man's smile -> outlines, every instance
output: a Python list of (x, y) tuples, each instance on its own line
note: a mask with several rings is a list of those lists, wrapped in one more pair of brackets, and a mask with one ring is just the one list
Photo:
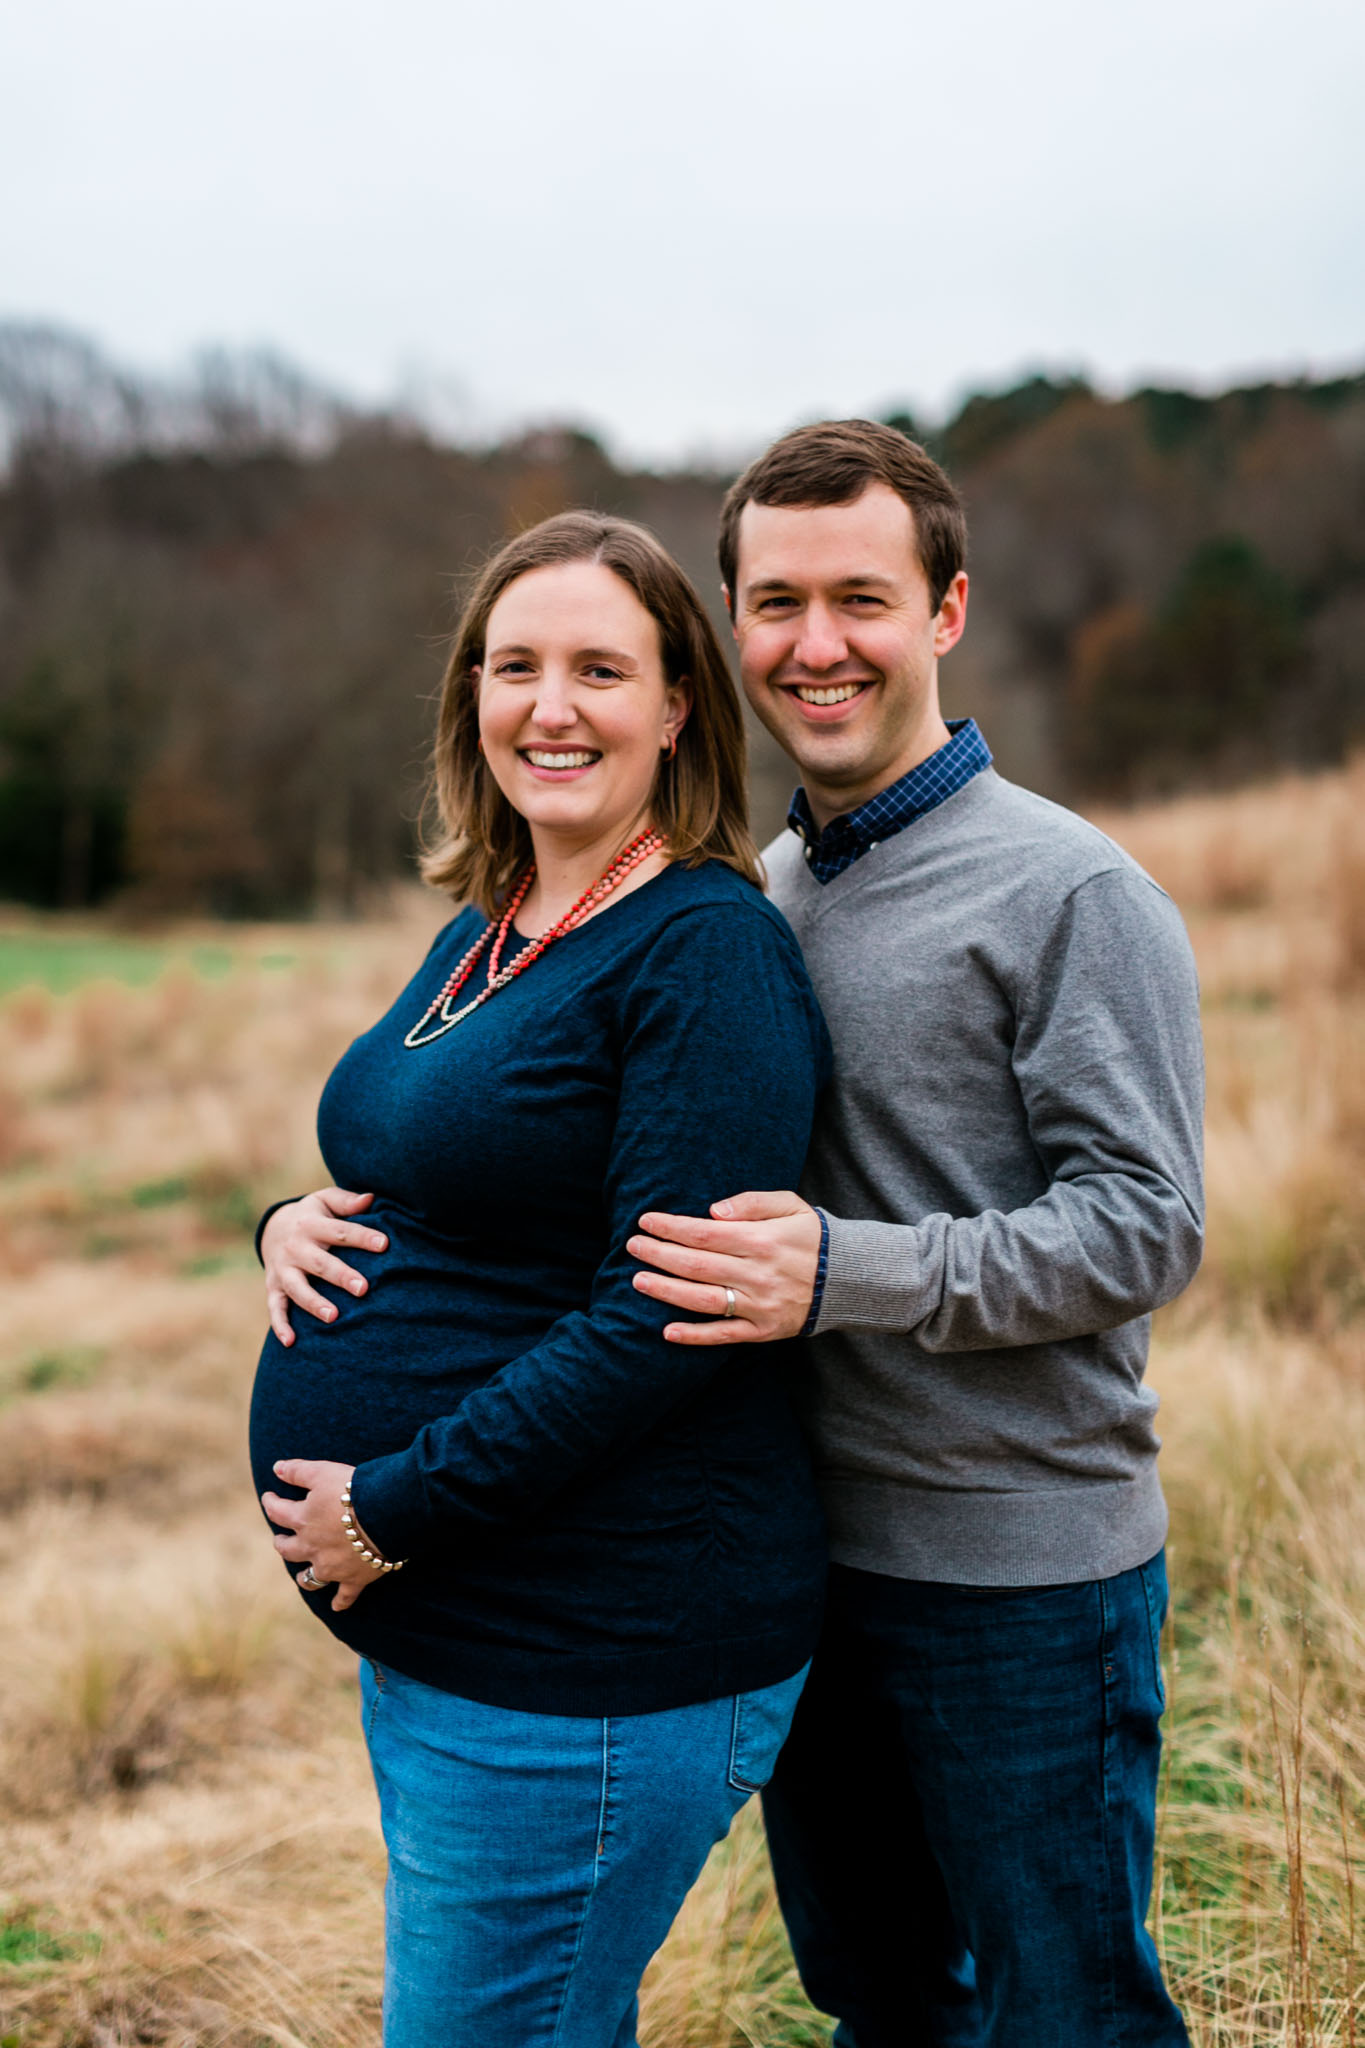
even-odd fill
[(807, 721), (821, 723), (836, 721), (867, 694), (874, 684), (875, 678), (859, 678), (827, 683), (783, 683), (776, 685), (800, 705), (802, 715)]

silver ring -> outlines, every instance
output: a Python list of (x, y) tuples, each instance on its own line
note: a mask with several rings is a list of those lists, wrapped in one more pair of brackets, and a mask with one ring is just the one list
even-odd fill
[(319, 1579), (315, 1571), (313, 1565), (309, 1562), (297, 1576), (296, 1581), (297, 1586), (307, 1592), (318, 1592), (324, 1590), (327, 1584), (332, 1583)]
[(726, 1306), (724, 1312), (724, 1320), (736, 1316), (736, 1293), (730, 1286), (725, 1286), (723, 1290), (726, 1298)]

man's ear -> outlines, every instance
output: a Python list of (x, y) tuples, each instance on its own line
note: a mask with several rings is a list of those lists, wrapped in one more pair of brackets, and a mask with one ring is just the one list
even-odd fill
[(733, 631), (737, 631), (735, 624), (734, 602), (730, 588), (726, 583), (722, 582), (721, 589), (726, 611)]
[(945, 593), (935, 623), (934, 654), (941, 657), (957, 644), (965, 628), (968, 598), (968, 577), (965, 571), (959, 571)]

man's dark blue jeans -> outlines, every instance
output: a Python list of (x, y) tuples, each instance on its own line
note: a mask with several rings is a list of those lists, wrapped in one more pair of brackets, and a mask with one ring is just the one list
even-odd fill
[(764, 1806), (780, 1900), (808, 1996), (837, 2019), (836, 2048), (1149, 2048), (1180, 2048), (1188, 2039), (1144, 1924), (1150, 1895), (1163, 1692), (1157, 1648), (1168, 1594), (1161, 1554), (1145, 1565), (1103, 1581), (1018, 1590), (938, 1584), (833, 1567), (825, 1634)]

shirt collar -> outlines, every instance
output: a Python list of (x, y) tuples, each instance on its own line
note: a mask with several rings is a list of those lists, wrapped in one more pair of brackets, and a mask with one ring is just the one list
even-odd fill
[(950, 738), (943, 746), (855, 810), (837, 815), (822, 831), (815, 822), (804, 787), (796, 788), (787, 815), (787, 824), (805, 842), (807, 862), (816, 880), (826, 882), (885, 839), (893, 836), (946, 800), (992, 763), (991, 753), (973, 718), (947, 722)]

